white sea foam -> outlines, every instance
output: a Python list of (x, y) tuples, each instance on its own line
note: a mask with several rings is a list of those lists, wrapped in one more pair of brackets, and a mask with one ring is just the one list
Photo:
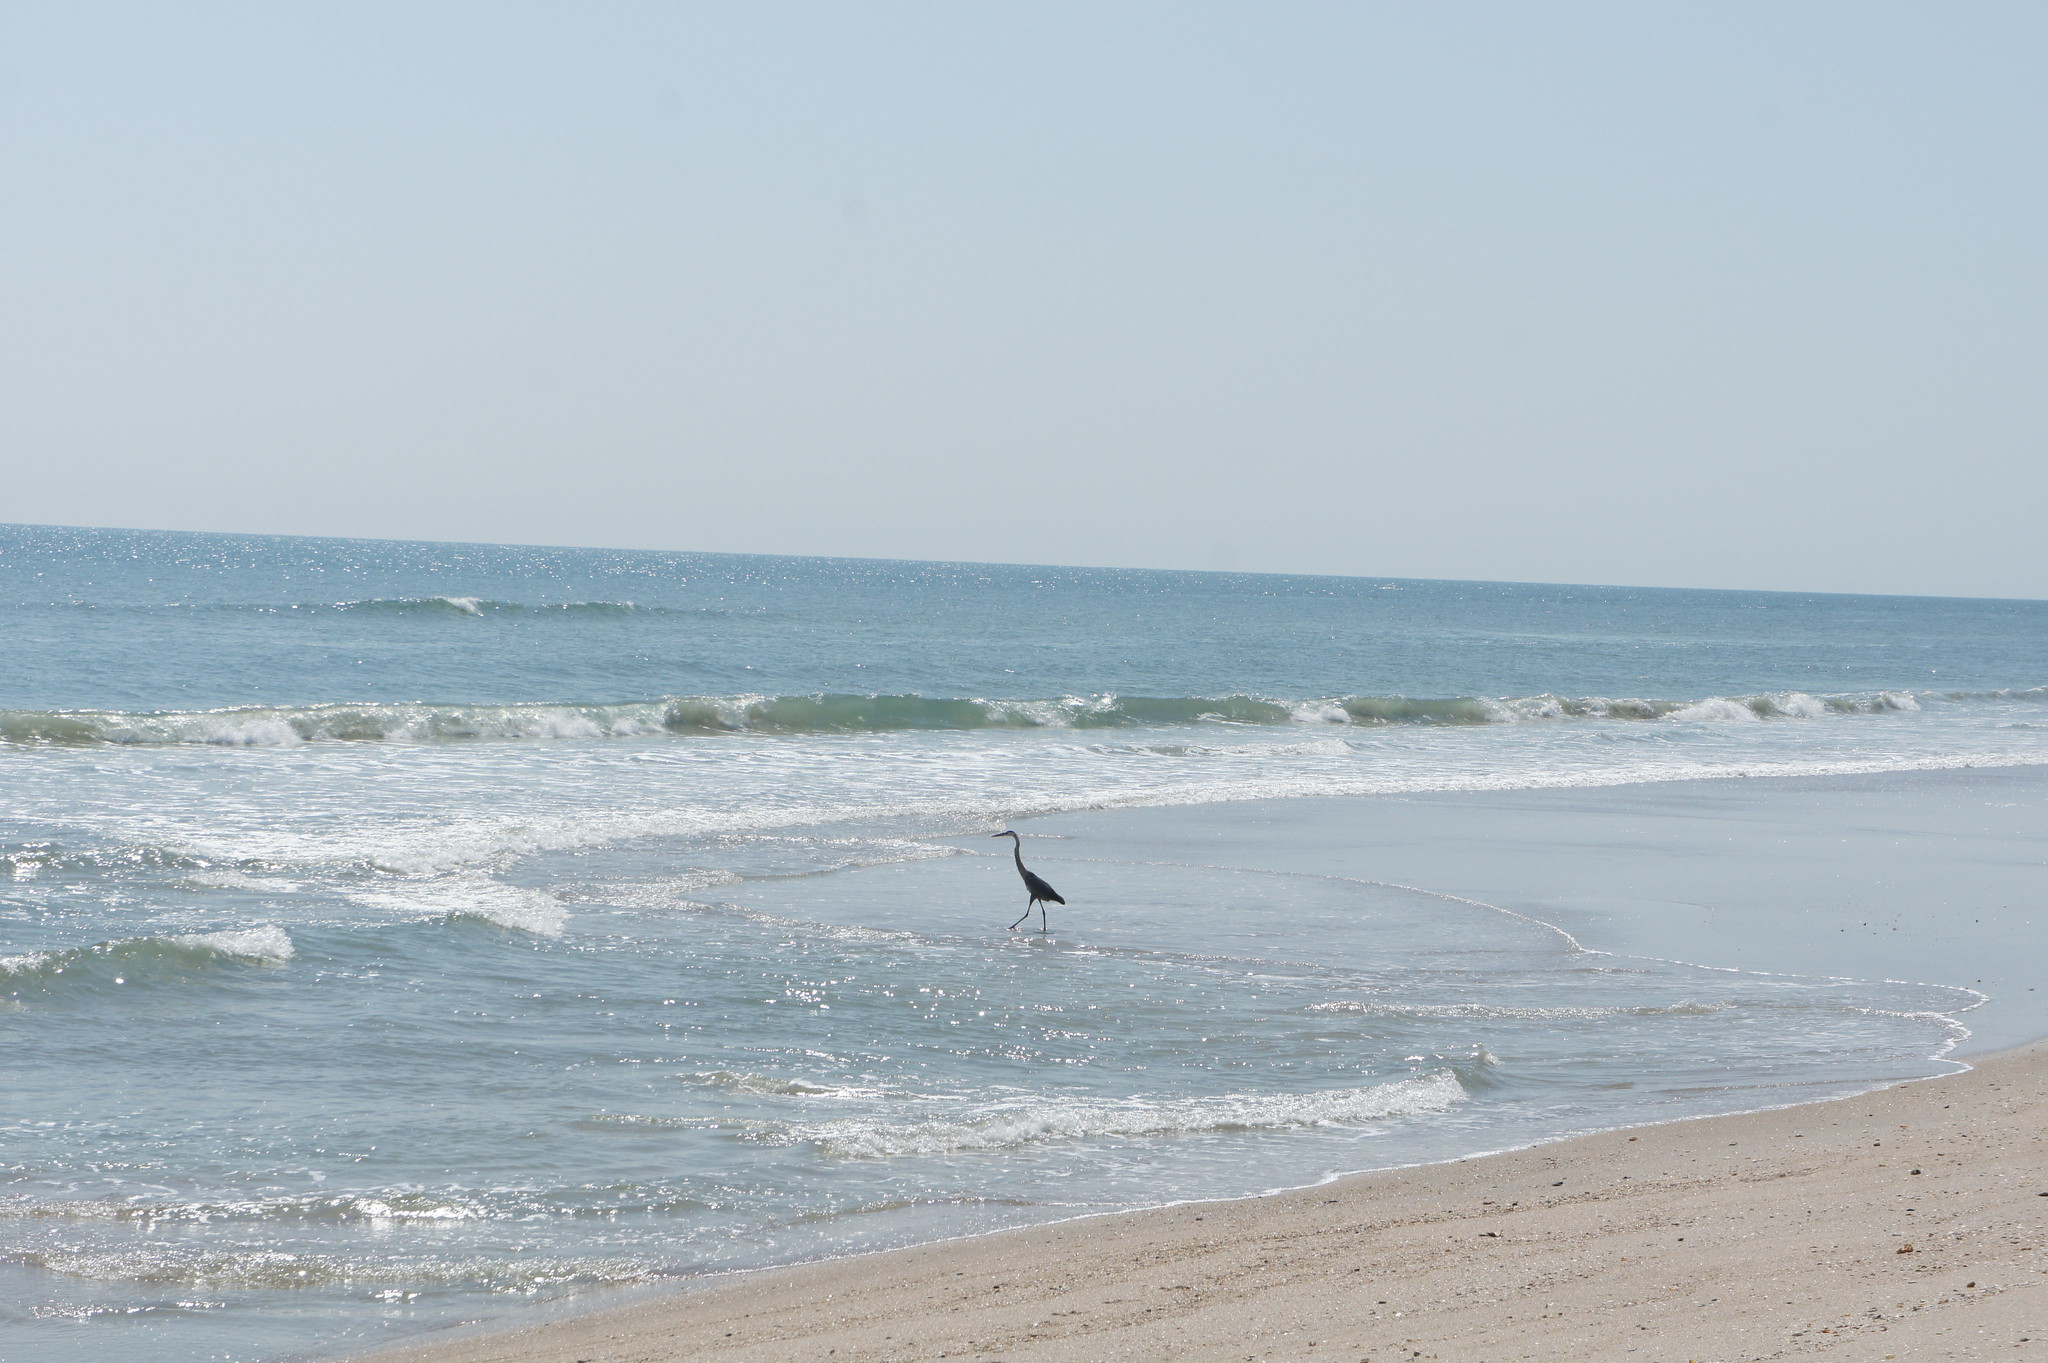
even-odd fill
[(721, 1070), (701, 1072), (685, 1077), (689, 1080), (736, 1093), (799, 1096), (838, 1096), (859, 1093), (864, 1096), (873, 1090), (855, 1090), (815, 1084), (807, 1081), (762, 1074)]
[(1231, 1094), (1177, 1099), (1143, 1098), (1084, 1100), (1038, 1099), (989, 1107), (970, 1117), (897, 1124), (864, 1117), (765, 1128), (749, 1138), (781, 1144), (808, 1142), (825, 1154), (851, 1158), (882, 1158), (999, 1150), (1050, 1141), (1157, 1137), (1310, 1127), (1361, 1126), (1394, 1118), (1443, 1112), (1468, 1098), (1453, 1073), (1442, 1071), (1370, 1086), (1289, 1094)]
[[(620, 1127), (635, 1130), (662, 1131), (701, 1130), (720, 1128), (732, 1124), (718, 1118), (697, 1116), (673, 1116), (602, 1112), (583, 1118), (586, 1123), (602, 1128)], [(738, 1123), (742, 1129), (751, 1129), (751, 1123)]]
[(111, 1250), (72, 1249), (30, 1250), (11, 1256), (15, 1261), (67, 1276), (98, 1280), (187, 1285), (204, 1288), (275, 1289), (315, 1288), (336, 1285), (459, 1285), (501, 1291), (531, 1291), (541, 1287), (583, 1282), (612, 1284), (647, 1281), (655, 1271), (644, 1262), (626, 1257), (493, 1259), (478, 1257), (443, 1259), (427, 1256), (361, 1258), (344, 1255), (296, 1253), (280, 1250), (207, 1249), (164, 1243), (142, 1248)]
[(167, 939), (184, 946), (203, 949), (222, 955), (274, 964), (283, 964), (295, 955), (295, 946), (290, 936), (283, 928), (273, 925), (261, 925), (245, 929), (181, 935)]
[(442, 1199), (425, 1199), (396, 1195), (391, 1197), (366, 1196), (348, 1199), (345, 1205), (349, 1215), (374, 1222), (394, 1221), (417, 1222), (438, 1222), (486, 1219), (492, 1214), (479, 1207), (455, 1203)]
[[(1780, 755), (1759, 751), (1732, 760), (1679, 748), (1624, 751), (1602, 747), (1559, 755), (1506, 750), (1434, 751), (1424, 763), (1376, 748), (1286, 755), (1282, 758), (1216, 757), (1212, 767), (1109, 768), (1090, 747), (1088, 769), (1041, 749), (988, 754), (952, 794), (933, 794), (926, 765), (863, 754), (864, 768), (809, 767), (795, 751), (788, 767), (763, 766), (757, 780), (686, 806), (628, 805), (615, 794), (612, 809), (564, 806), (546, 789), (523, 790), (528, 806), (516, 815), (473, 814), (417, 829), (367, 822), (339, 833), (265, 822), (190, 838), (193, 853), (225, 859), (259, 856), (272, 863), (305, 867), (358, 859), (400, 876), (430, 878), (536, 853), (613, 847), (645, 839), (765, 834), (884, 820), (926, 828), (932, 836), (966, 833), (1014, 819), (1071, 811), (1301, 797), (1606, 787), (1652, 782), (1783, 775), (1819, 776), (2028, 765), (2040, 761), (2036, 753), (1791, 750)], [(841, 800), (795, 801), (767, 781), (785, 774), (841, 794)], [(707, 886), (733, 880), (721, 867), (679, 872)], [(631, 796), (668, 793), (651, 786), (619, 792)], [(405, 891), (416, 902), (427, 892), (422, 883)]]
[(463, 875), (374, 889), (353, 889), (345, 892), (355, 902), (413, 919), (447, 918), (477, 920), (520, 932), (549, 936), (560, 934), (570, 915), (560, 900), (545, 891), (509, 885), (482, 875)]
[(871, 1101), (885, 1099), (905, 1099), (917, 1096), (901, 1089), (868, 1084), (821, 1084), (802, 1079), (754, 1072), (717, 1070), (699, 1072), (677, 1077), (685, 1082), (745, 1095), (785, 1096), (853, 1101)]
[(1710, 697), (1679, 708), (1670, 713), (1669, 718), (1675, 721), (1755, 721), (1762, 718), (1754, 708), (1737, 700), (1724, 697)]
[(255, 889), (261, 887), (262, 882), (245, 873), (229, 869), (196, 872), (181, 878), (180, 884), (196, 889)]
[(287, 893), (301, 889), (300, 882), (273, 876), (259, 877), (243, 871), (227, 868), (197, 870), (180, 878), (178, 884), (195, 889), (250, 890), (272, 893)]
[(415, 1191), (394, 1190), (377, 1193), (236, 1198), (182, 1202), (101, 1197), (43, 1201), (32, 1198), (0, 1199), (0, 1218), (92, 1222), (185, 1223), (208, 1224), (230, 1221), (431, 1222), (503, 1219), (516, 1213), (473, 1200)]

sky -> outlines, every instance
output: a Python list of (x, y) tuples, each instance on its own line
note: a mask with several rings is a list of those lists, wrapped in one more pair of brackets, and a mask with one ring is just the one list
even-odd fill
[(0, 521), (597, 546), (1532, 581), (2048, 597), (2048, 80), (2048, 7), (2034, 3), (1018, 4), (143, 3), (0, 1)]

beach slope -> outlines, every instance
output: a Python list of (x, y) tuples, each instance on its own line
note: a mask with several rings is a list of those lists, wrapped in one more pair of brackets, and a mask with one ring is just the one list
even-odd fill
[(1846, 1100), (1603, 1134), (1467, 1161), (1370, 1174), (1268, 1197), (1172, 1207), (741, 1276), (710, 1286), (508, 1331), (444, 1337), (373, 1355), (376, 1363), (651, 1363), (661, 1360), (981, 1359), (986, 1360), (1508, 1360), (2007, 1359), (2048, 1357), (2048, 1042), (1979, 1059), (1973, 1071)]

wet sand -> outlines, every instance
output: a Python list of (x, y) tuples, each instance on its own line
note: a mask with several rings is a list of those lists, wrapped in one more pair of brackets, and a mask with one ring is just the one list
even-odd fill
[(658, 1360), (1084, 1360), (1407, 1359), (1484, 1360), (2022, 1359), (2048, 1357), (2048, 1042), (1983, 1058), (1972, 1072), (1835, 1102), (1615, 1132), (1455, 1163), (1376, 1173), (1269, 1197), (1172, 1207), (759, 1273), (528, 1328), (427, 1341), (371, 1356), (382, 1363), (654, 1363)]

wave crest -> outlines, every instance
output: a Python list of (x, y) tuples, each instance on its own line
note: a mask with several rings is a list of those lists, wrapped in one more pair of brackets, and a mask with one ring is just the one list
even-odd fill
[[(1231, 724), (1474, 725), (1574, 719), (1696, 721), (1818, 718), (1920, 710), (1923, 696), (1903, 690), (1834, 695), (1787, 692), (1677, 700), (1542, 695), (1510, 698), (1370, 696), (1284, 701), (1241, 695), (1202, 697), (1103, 696), (1024, 700), (821, 693), (783, 696), (669, 697), (646, 701), (435, 705), (426, 703), (334, 704), (145, 712), (62, 710), (0, 710), (0, 742), (43, 745), (172, 744), (286, 746), (315, 741), (436, 742), (493, 739), (599, 739), (663, 734), (697, 736), (749, 733), (792, 735), (1058, 727), (1085, 729)], [(1944, 697), (1946, 701), (2048, 699), (2048, 688)]]
[[(468, 875), (381, 888), (356, 889), (345, 892), (353, 902), (416, 921), (439, 921), (451, 924), (474, 923), (539, 936), (561, 935), (570, 914), (557, 897), (543, 890), (506, 884), (484, 876)], [(415, 875), (420, 868), (391, 866), (385, 868)]]
[(260, 925), (242, 929), (119, 940), (0, 956), (0, 982), (53, 983), (66, 974), (88, 981), (123, 983), (131, 976), (170, 973), (232, 961), (281, 966), (295, 955), (295, 945), (286, 930), (274, 925)]

